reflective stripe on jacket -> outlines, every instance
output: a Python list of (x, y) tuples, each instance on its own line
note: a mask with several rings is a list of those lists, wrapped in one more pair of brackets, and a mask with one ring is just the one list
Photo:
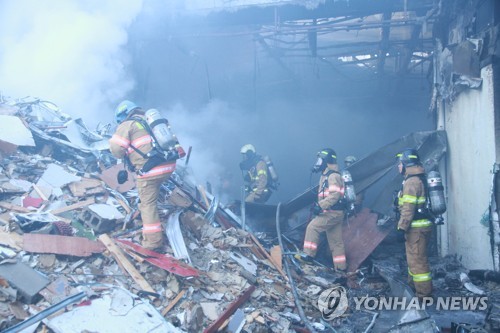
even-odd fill
[(403, 182), (403, 188), (399, 195), (398, 202), (400, 213), (400, 218), (398, 222), (398, 228), (406, 231), (411, 227), (418, 228), (431, 226), (432, 222), (427, 219), (420, 219), (414, 220), (417, 210), (425, 211), (426, 199), (425, 187), (418, 175), (426, 175), (423, 166), (411, 166), (406, 168), (405, 178)]
[[(341, 176), (338, 172), (338, 164), (331, 167), (327, 167), (321, 176), (319, 181), (318, 194), (318, 203), (320, 207), (324, 210), (329, 210), (333, 206), (338, 203), (344, 194), (344, 184), (343, 180)], [(335, 172), (331, 172), (327, 177), (328, 171), (337, 171)]]
[[(133, 120), (126, 120), (119, 124), (115, 132), (109, 141), (111, 153), (117, 158), (121, 159), (128, 157), (136, 170), (140, 170), (143, 167), (147, 160), (131, 147), (132, 145), (145, 155), (152, 150), (152, 138), (144, 127), (140, 122)], [(172, 173), (175, 169), (176, 163), (170, 161), (157, 166), (148, 172), (138, 177), (143, 178), (153, 177), (161, 174)]]
[(262, 159), (257, 162), (256, 166), (251, 168), (248, 172), (250, 179), (250, 187), (252, 191), (259, 195), (263, 193), (268, 191), (267, 187), (268, 179), (268, 171), (266, 163)]

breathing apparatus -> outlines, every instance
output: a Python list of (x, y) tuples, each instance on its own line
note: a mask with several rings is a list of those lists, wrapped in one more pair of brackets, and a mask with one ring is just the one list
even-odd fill
[(312, 169), (313, 174), (314, 173), (323, 172), (326, 168), (328, 163), (329, 164), (336, 164), (337, 162), (337, 158), (336, 154), (334, 150), (330, 148), (325, 148), (318, 152), (316, 162)]
[[(129, 146), (147, 161), (141, 169), (142, 170), (131, 170), (140, 173), (144, 173), (149, 171), (156, 166), (166, 162), (172, 162), (185, 156), (185, 152), (180, 145), (176, 137), (171, 131), (167, 120), (161, 116), (158, 110), (154, 109), (149, 109), (146, 113), (145, 118), (134, 116), (129, 118), (140, 123), (152, 138), (151, 144), (152, 148), (149, 152), (144, 153), (132, 145)], [(131, 165), (129, 169), (133, 169)]]
[[(445, 213), (447, 208), (442, 180), (440, 173), (434, 170), (425, 175), (418, 175), (425, 189), (426, 197), (426, 205), (425, 209), (420, 210), (417, 212), (426, 215), (433, 220), (434, 223), (438, 225), (444, 224), (441, 214)], [(399, 161), (402, 165), (401, 173), (404, 175), (406, 171), (406, 167), (409, 167), (422, 164), (416, 150), (408, 148), (401, 153), (397, 155)]]

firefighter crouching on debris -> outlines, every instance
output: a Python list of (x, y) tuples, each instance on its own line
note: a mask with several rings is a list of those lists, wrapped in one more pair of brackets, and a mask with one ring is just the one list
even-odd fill
[[(139, 206), (143, 225), (142, 234), (142, 246), (148, 249), (162, 249), (164, 238), (160, 219), (157, 206), (157, 201), (160, 191), (160, 185), (169, 178), (176, 167), (176, 163), (175, 159), (168, 161), (164, 159), (155, 157), (155, 161), (145, 155), (152, 151), (153, 143), (153, 138), (145, 127), (145, 123), (140, 120), (145, 119), (145, 112), (131, 101), (125, 100), (118, 105), (115, 111), (115, 117), (118, 124), (116, 131), (110, 140), (110, 149), (113, 155), (117, 158), (125, 160), (131, 170), (137, 172), (137, 182), (136, 184), (140, 201)], [(180, 156), (185, 152), (178, 146)], [(142, 172), (143, 169), (151, 169), (146, 172)], [(149, 160), (148, 167), (144, 167)]]
[(398, 196), (398, 206), (400, 215), (397, 228), (405, 233), (405, 242), (406, 254), (408, 265), (408, 280), (410, 284), (415, 287), (417, 297), (423, 297), (430, 296), (432, 292), (432, 283), (430, 269), (427, 256), (427, 244), (429, 240), (432, 229), (432, 222), (425, 213), (426, 209), (426, 200), (427, 196), (424, 181), (425, 171), (421, 163), (418, 155), (415, 149), (405, 149), (402, 153), (398, 154), (398, 169), (400, 174), (404, 175), (403, 187)]
[(240, 168), (242, 172), (244, 180), (246, 184), (245, 187), (248, 194), (245, 199), (245, 202), (264, 203), (270, 198), (272, 191), (268, 185), (270, 182), (270, 175), (266, 161), (261, 156), (256, 154), (256, 151), (254, 146), (250, 144), (245, 144), (240, 151), (243, 156), (243, 160), (240, 164)]
[(307, 226), (304, 242), (304, 253), (295, 256), (298, 260), (309, 262), (315, 257), (317, 250), (321, 232), (326, 232), (327, 239), (332, 253), (334, 268), (339, 271), (346, 271), (346, 259), (343, 239), (342, 236), (342, 225), (344, 218), (344, 205), (340, 202), (344, 194), (344, 183), (340, 174), (335, 151), (329, 148), (321, 150), (318, 154), (318, 159), (313, 169), (313, 172), (321, 172), (318, 190), (318, 201), (314, 208), (316, 216)]

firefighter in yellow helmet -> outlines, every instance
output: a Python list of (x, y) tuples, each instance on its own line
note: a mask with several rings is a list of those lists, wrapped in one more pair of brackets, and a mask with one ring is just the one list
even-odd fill
[(405, 244), (408, 267), (408, 278), (410, 285), (415, 286), (416, 297), (424, 297), (432, 295), (432, 282), (430, 269), (427, 256), (427, 245), (429, 241), (432, 229), (432, 222), (426, 212), (426, 202), (425, 171), (420, 162), (416, 149), (405, 149), (402, 153), (398, 154), (398, 170), (404, 176), (403, 187), (398, 196), (399, 218), (397, 229), (405, 232)]
[(268, 185), (270, 182), (270, 174), (266, 163), (261, 156), (256, 154), (256, 151), (254, 146), (250, 144), (245, 144), (240, 151), (243, 157), (243, 160), (240, 164), (240, 168), (242, 172), (243, 178), (246, 184), (247, 195), (244, 202), (265, 203), (270, 198), (272, 191)]
[(298, 260), (309, 262), (315, 257), (319, 243), (321, 233), (325, 231), (333, 259), (333, 264), (336, 270), (341, 271), (345, 271), (347, 267), (344, 244), (342, 236), (342, 225), (344, 218), (344, 205), (340, 202), (344, 194), (344, 183), (340, 174), (335, 151), (329, 148), (325, 148), (318, 153), (318, 159), (312, 171), (322, 173), (319, 181), (317, 205), (315, 207), (315, 214), (317, 214), (307, 227), (305, 236), (303, 253), (295, 255)]
[[(131, 101), (125, 100), (118, 105), (115, 111), (115, 117), (118, 125), (114, 134), (109, 141), (111, 153), (117, 158), (126, 160), (131, 170), (137, 173), (137, 182), (136, 184), (140, 201), (139, 208), (143, 224), (142, 237), (143, 235), (142, 246), (148, 249), (161, 249), (164, 244), (164, 239), (162, 227), (157, 206), (157, 201), (160, 191), (160, 185), (169, 178), (176, 168), (176, 163), (175, 159), (168, 161), (158, 157), (152, 157), (148, 158), (147, 154), (152, 151), (152, 144), (153, 140), (141, 119), (144, 119), (145, 112)], [(179, 158), (185, 153), (180, 146), (177, 146)]]

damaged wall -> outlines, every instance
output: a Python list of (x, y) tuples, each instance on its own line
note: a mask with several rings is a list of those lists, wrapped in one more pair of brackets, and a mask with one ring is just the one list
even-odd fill
[(438, 111), (438, 128), (446, 130), (448, 135), (449, 153), (446, 163), (442, 165), (447, 185), (448, 207), (447, 225), (440, 229), (441, 254), (457, 254), (468, 269), (479, 268), (498, 269), (498, 248), (494, 244), (498, 236), (498, 222), (490, 222), (490, 209), (496, 209), (491, 204), (491, 193), (495, 163), (498, 163), (499, 132), (495, 123), (498, 123), (498, 113), (495, 109), (495, 88), (498, 84), (498, 52), (500, 43), (498, 19), (500, 11), (500, 3), (496, 1), (465, 0), (447, 1), (441, 0), (440, 5), (440, 15), (435, 26), (436, 50), (435, 94), (439, 96)]
[[(496, 159), (495, 152), (494, 112), (493, 97), (493, 75), (492, 66), (490, 65), (481, 70), (482, 86), (480, 90), (470, 89), (460, 94), (452, 104), (446, 107), (445, 116), (445, 125), (448, 136), (449, 147), (447, 175), (448, 195), (448, 220), (445, 226), (449, 234), (449, 252), (458, 254), (465, 266), (471, 269), (480, 268), (493, 269), (493, 263), (491, 255), (490, 239), (488, 235), (488, 222), (483, 215), (487, 213), (489, 203), (490, 189), (492, 178), (491, 170)], [(442, 250), (446, 252), (446, 244), (442, 244)]]

